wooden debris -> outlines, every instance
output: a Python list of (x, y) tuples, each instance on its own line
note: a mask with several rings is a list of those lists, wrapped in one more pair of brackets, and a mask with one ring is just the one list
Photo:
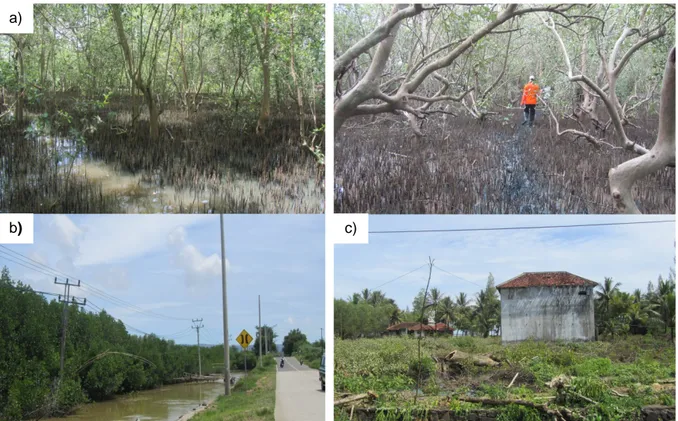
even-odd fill
[(509, 385), (507, 386), (507, 390), (508, 389), (512, 386), (519, 374), (520, 373), (516, 373)]
[(337, 406), (360, 401), (368, 399), (371, 400), (377, 399), (378, 395), (371, 391), (367, 391), (369, 392), (365, 393), (349, 396), (335, 401), (334, 405)]
[(488, 367), (495, 367), (500, 365), (500, 363), (489, 356), (481, 355), (470, 354), (462, 351), (454, 350), (445, 356), (445, 360), (450, 364), (456, 365), (460, 365), (464, 361), (471, 361), (475, 366)]
[(621, 393), (617, 391), (614, 389), (610, 389), (610, 392), (614, 395), (618, 397), (629, 397), (629, 395), (627, 394)]

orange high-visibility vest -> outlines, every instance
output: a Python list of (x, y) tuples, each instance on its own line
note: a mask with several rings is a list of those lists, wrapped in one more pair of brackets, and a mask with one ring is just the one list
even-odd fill
[(534, 83), (530, 82), (524, 86), (522, 99), (521, 101), (521, 105), (537, 105), (537, 95), (540, 90), (539, 86)]

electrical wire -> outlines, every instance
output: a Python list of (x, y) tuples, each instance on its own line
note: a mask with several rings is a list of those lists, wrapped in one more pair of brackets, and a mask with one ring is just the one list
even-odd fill
[(402, 278), (428, 265), (429, 264), (424, 264), (415, 269), (401, 275), (391, 280), (377, 286), (371, 289), (370, 291), (376, 290), (376, 289), (393, 282)]
[(149, 316), (166, 320), (181, 321), (190, 321), (190, 319), (179, 318), (158, 313), (150, 310), (146, 310), (138, 306), (116, 297), (87, 283), (81, 281), (81, 286), (86, 290), (102, 299), (120, 307), (126, 308), (140, 314), (144, 314)]
[[(0, 258), (4, 259), (10, 262), (17, 264), (26, 268), (50, 277), (55, 276), (55, 275), (44, 270), (37, 266), (26, 262), (22, 263), (21, 261), (14, 260), (13, 256), (11, 256), (4, 252), (0, 250)], [(55, 277), (60, 278), (60, 275)]]
[(57, 277), (62, 277), (66, 278), (77, 279), (77, 277), (72, 276), (44, 264), (40, 262), (22, 254), (15, 251), (3, 245), (0, 245), (0, 248), (4, 249), (17, 256), (25, 260), (27, 260), (48, 270), (58, 275)]
[[(0, 257), (29, 269), (47, 276), (53, 276), (57, 278), (64, 278), (78, 279), (74, 277), (41, 263), (22, 254), (12, 250), (5, 246), (0, 245), (0, 247), (9, 251), (18, 257), (11, 256), (6, 252), (0, 250)], [(191, 319), (183, 319), (165, 315), (148, 310), (143, 309), (140, 307), (112, 295), (91, 285), (81, 281), (81, 287), (98, 297), (120, 307), (126, 308), (141, 314), (166, 320), (187, 321)], [(24, 259), (20, 261), (14, 260), (15, 258)]]
[(654, 220), (652, 221), (613, 222), (605, 223), (575, 224), (567, 225), (553, 225), (531, 226), (520, 226), (498, 227), (476, 228), (437, 229), (400, 230), (391, 230), (369, 231), (369, 234), (392, 234), (415, 233), (430, 233), (455, 232), (497, 231), (520, 230), (552, 229), (567, 228), (595, 227), (610, 226), (641, 225), (648, 224), (675, 223), (675, 220)]
[(470, 281), (464, 278), (454, 274), (450, 272), (439, 267), (438, 265), (434, 264), (433, 266), (439, 270), (445, 273), (463, 281), (470, 283), (474, 285), (482, 288), (483, 287), (475, 282), (471, 281)]

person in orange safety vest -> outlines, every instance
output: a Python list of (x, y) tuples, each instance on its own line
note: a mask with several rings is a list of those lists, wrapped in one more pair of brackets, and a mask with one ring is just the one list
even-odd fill
[(524, 120), (522, 124), (524, 125), (529, 122), (529, 126), (532, 127), (534, 122), (536, 103), (537, 105), (537, 96), (540, 91), (540, 87), (534, 81), (535, 77), (530, 74), (529, 81), (523, 88), (523, 93), (520, 105), (525, 107), (524, 110)]

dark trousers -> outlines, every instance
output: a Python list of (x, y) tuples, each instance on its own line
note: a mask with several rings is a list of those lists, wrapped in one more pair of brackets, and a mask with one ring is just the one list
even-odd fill
[(534, 121), (536, 108), (536, 104), (526, 104), (524, 109), (524, 113), (525, 115), (524, 120), (525, 122), (529, 121), (530, 125), (532, 125)]

